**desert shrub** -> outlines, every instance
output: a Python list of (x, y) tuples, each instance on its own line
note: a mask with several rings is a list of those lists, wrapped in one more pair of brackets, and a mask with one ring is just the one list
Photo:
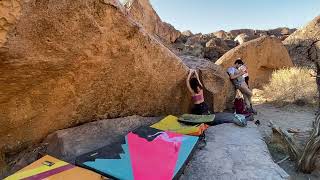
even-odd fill
[(294, 67), (292, 68), (287, 68), (274, 71), (271, 78), (270, 82), (264, 86), (264, 94), (265, 98), (275, 103), (280, 104), (294, 103), (305, 104), (315, 104), (317, 100), (317, 88), (315, 78), (311, 77), (310, 74), (312, 70), (306, 68), (298, 67)]

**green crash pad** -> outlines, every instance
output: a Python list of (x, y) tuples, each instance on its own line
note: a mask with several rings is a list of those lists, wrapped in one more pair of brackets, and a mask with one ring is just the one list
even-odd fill
[(178, 122), (179, 121), (183, 123), (194, 124), (208, 123), (212, 123), (214, 121), (215, 117), (215, 115), (214, 114), (208, 115), (200, 115), (188, 114), (184, 114), (178, 118)]

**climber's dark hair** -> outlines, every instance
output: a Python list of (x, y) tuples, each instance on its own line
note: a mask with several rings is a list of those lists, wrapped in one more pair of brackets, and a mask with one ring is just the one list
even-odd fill
[(234, 63), (234, 64), (238, 64), (243, 65), (244, 63), (241, 59), (237, 59)]
[(189, 82), (190, 82), (191, 89), (196, 93), (199, 93), (198, 86), (201, 90), (202, 88), (202, 87), (198, 81), (197, 78), (193, 77), (194, 78), (191, 78)]

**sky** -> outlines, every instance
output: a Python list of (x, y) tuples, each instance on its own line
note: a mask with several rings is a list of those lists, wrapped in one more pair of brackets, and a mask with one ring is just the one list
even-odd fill
[(153, 7), (161, 18), (162, 20), (171, 24), (177, 29), (181, 31), (190, 30), (194, 33), (209, 33), (221, 30), (228, 31), (234, 29), (241, 29), (245, 28), (266, 30), (280, 27), (299, 28), (303, 26), (317, 16), (320, 15), (320, 0), (150, 0)]

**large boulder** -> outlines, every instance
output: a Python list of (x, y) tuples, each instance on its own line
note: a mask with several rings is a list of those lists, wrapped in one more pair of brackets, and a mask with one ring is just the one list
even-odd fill
[[(182, 37), (186, 37), (185, 42), (182, 41), (177, 42), (175, 45), (176, 49), (179, 46), (181, 46), (182, 54), (189, 55), (190, 55), (203, 58), (204, 56), (204, 51), (206, 44), (210, 39), (211, 38), (209, 35), (195, 34), (197, 35), (189, 36), (184, 36)], [(180, 43), (182, 42), (182, 44)]]
[(236, 30), (232, 30), (228, 33), (230, 34), (232, 38), (236, 38), (237, 36), (241, 34), (245, 34), (249, 36), (251, 36), (255, 35), (255, 30), (251, 29), (234, 29)]
[(213, 33), (212, 34), (218, 38), (225, 39), (229, 38), (229, 34), (223, 30), (218, 31)]
[(204, 34), (206, 35), (201, 34), (197, 34), (195, 35), (194, 35), (188, 38), (187, 43), (186, 41), (186, 45), (190, 45), (189, 46), (196, 44), (199, 44), (204, 47), (205, 47), (207, 42), (213, 37), (209, 35)]
[(204, 56), (204, 51), (205, 47), (199, 43), (194, 43), (196, 44), (188, 45), (184, 45), (182, 49), (182, 54), (195, 56), (198, 57), (203, 58)]
[(226, 50), (225, 50), (220, 47), (205, 47), (203, 51), (203, 58), (205, 58), (211, 60), (213, 62), (214, 62), (226, 52), (228, 51)]
[(159, 38), (164, 40), (168, 42), (175, 42), (178, 37), (182, 34), (171, 25), (162, 21), (158, 15), (153, 8), (149, 0), (126, 0), (124, 4), (129, 13), (134, 19), (135, 21), (139, 23), (150, 33), (159, 37)]
[(234, 40), (233, 40), (228, 39), (224, 40), (227, 45), (229, 48), (230, 49), (231, 49), (239, 45), (239, 43), (234, 41)]
[(204, 58), (210, 59), (210, 60), (214, 61), (221, 57), (224, 54), (229, 50), (230, 50), (227, 43), (223, 39), (214, 37), (206, 43), (206, 46), (204, 50)]
[(38, 142), (51, 132), (102, 118), (110, 118), (126, 116), (135, 114), (146, 116), (151, 116), (165, 114), (179, 114), (187, 111), (190, 103), (185, 85), (185, 78), (189, 70), (181, 60), (134, 22), (123, 7), (115, 0), (106, 0), (102, 1), (90, 0), (39, 1), (35, 0), (23, 1), (4, 0), (0, 2), (1, 22), (6, 22), (0, 24), (1, 33), (0, 60), (0, 123), (0, 149), (3, 153), (18, 151), (31, 144)]
[(219, 38), (214, 38), (210, 39), (206, 44), (206, 47), (220, 47), (224, 49), (228, 49), (229, 48), (227, 44), (223, 39)]
[(273, 71), (280, 68), (289, 67), (293, 66), (293, 64), (286, 49), (282, 43), (277, 38), (273, 38), (265, 36), (245, 43), (229, 51), (219, 59), (216, 62), (216, 64), (221, 65), (226, 71), (228, 67), (233, 65), (235, 60), (240, 58), (244, 60), (248, 67), (250, 79), (250, 86), (253, 88), (258, 88), (268, 82), (271, 75)]
[(243, 33), (241, 34), (240, 34), (233, 40), (239, 44), (243, 44), (243, 43), (251, 40), (256, 39), (260, 37), (260, 35), (252, 35)]
[(235, 96), (235, 90), (229, 79), (228, 74), (224, 70), (224, 69), (210, 61), (203, 59), (195, 57), (189, 56), (180, 56), (183, 61), (189, 68), (196, 69), (199, 71), (201, 80), (205, 88), (205, 99), (211, 110), (215, 112), (221, 112), (227, 109), (231, 109), (233, 104), (233, 100)]
[(240, 34), (233, 40), (236, 42), (238, 42), (239, 45), (240, 43), (240, 45), (244, 43), (245, 42), (249, 41), (250, 39), (249, 35), (248, 35), (244, 33)]
[(290, 55), (294, 63), (298, 65), (306, 66), (310, 66), (314, 64), (316, 61), (319, 65), (320, 63), (320, 29), (320, 16), (315, 17), (312, 21), (302, 28), (296, 31), (283, 41), (283, 42), (287, 48)]
[(132, 116), (127, 117), (112, 119), (106, 119), (98, 121), (87, 123), (83, 125), (76, 127), (57, 131), (49, 135), (43, 142), (46, 147), (42, 153), (49, 154), (58, 158), (69, 162), (74, 163), (76, 157), (83, 154), (100, 148), (104, 146), (110, 145), (115, 142), (119, 140), (128, 133), (133, 130), (141, 126), (149, 126), (161, 120), (161, 117), (150, 117)]
[(184, 46), (188, 39), (193, 36), (193, 33), (189, 30), (182, 32), (181, 34), (176, 40), (174, 44), (170, 44), (172, 47), (173, 45), (175, 49), (178, 49), (182, 51), (184, 48)]
[(258, 130), (253, 123), (249, 123), (245, 129), (232, 124), (224, 124), (212, 127), (209, 128), (206, 132), (206, 137), (207, 145), (202, 149), (196, 151), (190, 162), (185, 170), (183, 176), (179, 179), (184, 180), (212, 179), (223, 180), (238, 180), (242, 179), (259, 180), (265, 179), (270, 180), (290, 179), (289, 175), (273, 161), (266, 145)]
[(184, 31), (180, 34), (188, 37), (190, 36), (193, 36), (193, 33), (189, 30), (185, 31)]

